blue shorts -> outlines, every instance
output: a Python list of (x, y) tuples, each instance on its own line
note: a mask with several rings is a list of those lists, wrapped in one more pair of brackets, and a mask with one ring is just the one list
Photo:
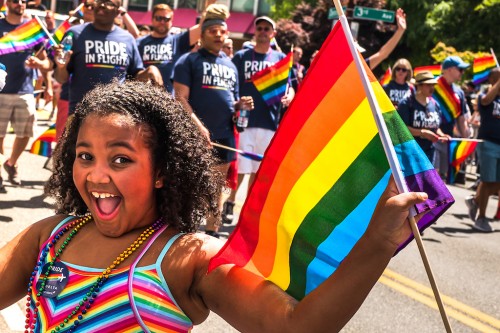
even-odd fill
[(485, 141), (477, 145), (477, 150), (479, 157), (480, 169), (480, 173), (481, 181), (488, 182), (500, 182), (500, 145), (489, 141)]

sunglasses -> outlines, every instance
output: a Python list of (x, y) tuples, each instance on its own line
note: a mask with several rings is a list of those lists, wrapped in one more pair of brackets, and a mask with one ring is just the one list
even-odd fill
[(25, 0), (10, 0), (11, 3), (16, 4), (26, 4), (27, 1)]
[(266, 27), (259, 26), (255, 29), (258, 31), (265, 31), (267, 32), (271, 30), (271, 28), (266, 26)]
[(93, 9), (95, 8), (95, 4), (93, 3), (86, 3), (85, 2), (84, 7), (88, 9)]
[(167, 23), (173, 18), (168, 16), (167, 17), (159, 16), (154, 16), (154, 19), (159, 22), (163, 22)]
[(98, 5), (103, 5), (109, 9), (117, 8), (118, 7), (114, 2), (107, 0), (97, 0), (96, 3)]
[(400, 71), (404, 73), (408, 72), (409, 70), (407, 68), (403, 68), (397, 67), (396, 66), (395, 71)]
[(233, 49), (233, 47), (229, 46), (223, 46), (223, 48), (228, 49)]

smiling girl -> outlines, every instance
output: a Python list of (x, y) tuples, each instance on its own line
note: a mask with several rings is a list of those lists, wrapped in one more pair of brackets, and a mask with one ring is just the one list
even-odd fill
[(195, 232), (206, 215), (219, 213), (217, 207), (223, 179), (216, 169), (216, 162), (201, 132), (185, 111), (159, 87), (137, 82), (127, 82), (123, 84), (114, 83), (94, 89), (80, 103), (54, 155), (54, 171), (46, 187), (47, 193), (56, 199), (56, 215), (32, 225), (0, 250), (0, 309), (12, 304), (25, 295), (27, 306), (26, 332), (186, 332), (206, 319), (210, 311), (214, 311), (241, 332), (332, 332), (340, 330), (358, 309), (402, 241), (406, 240), (411, 231), (406, 220), (410, 206), (425, 200), (425, 193), (398, 194), (392, 181), (382, 198), (366, 233), (330, 278), (299, 302), (272, 283), (242, 268), (224, 264), (207, 275), (208, 262), (224, 244), (221, 240)]

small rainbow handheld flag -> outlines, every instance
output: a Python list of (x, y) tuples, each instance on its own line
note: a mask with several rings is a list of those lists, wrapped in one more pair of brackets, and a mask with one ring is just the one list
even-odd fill
[(454, 184), (456, 176), (460, 170), (460, 166), (474, 151), (478, 143), (477, 141), (457, 140), (452, 140), (454, 141), (449, 141), (448, 148), (449, 165), (448, 176), (447, 180), (449, 184)]
[(55, 124), (53, 124), (41, 135), (34, 141), (30, 149), (30, 153), (48, 157), (52, 156), (52, 143), (56, 141), (56, 133)]
[(391, 67), (388, 67), (388, 68), (384, 74), (380, 81), (380, 83), (382, 86), (388, 84), (391, 80), (392, 72)]
[(497, 66), (495, 59), (492, 55), (482, 57), (478, 58), (475, 58), (473, 62), (473, 83), (476, 85), (480, 84), (486, 81), (489, 74), (491, 70)]
[(0, 38), (0, 55), (22, 51), (33, 47), (49, 38), (42, 27), (37, 19), (33, 17), (33, 19), (21, 25), (6, 35)]
[(455, 119), (459, 117), (462, 113), (460, 101), (455, 94), (451, 85), (447, 83), (444, 77), (439, 77), (433, 94), (433, 98), (437, 101), (440, 107), (442, 114), (442, 118), (445, 123), (451, 123)]
[(439, 77), (441, 74), (441, 65), (437, 64), (435, 65), (422, 66), (414, 68), (413, 73), (415, 77), (418, 73), (420, 73), (424, 71), (429, 71), (433, 74), (435, 78)]
[(289, 52), (287, 56), (272, 66), (266, 68), (254, 74), (251, 79), (256, 88), (261, 94), (267, 105), (271, 106), (280, 102), (282, 97), (286, 94), (290, 72), (293, 64), (292, 52)]
[[(332, 274), (365, 232), (375, 208), (390, 179), (391, 171), (381, 138), (395, 150), (397, 157), (395, 162), (391, 153), (391, 163), (399, 163), (406, 183), (410, 191), (426, 191), (430, 199), (415, 207), (416, 213), (425, 213), (418, 223), (420, 231), (432, 223), (455, 201), (438, 174), (418, 145), (367, 65), (363, 62), (367, 77), (356, 67), (361, 60), (348, 35), (347, 20), (343, 15), (329, 35), (309, 71), (266, 152), (255, 181), (243, 207), (238, 224), (223, 248), (210, 262), (209, 272), (220, 265), (232, 263), (260, 275), (273, 282), (299, 301)], [(370, 106), (372, 102), (379, 105), (377, 119), (384, 119), (379, 130)], [(375, 95), (375, 101), (365, 91), (363, 84), (368, 78)], [(410, 242), (410, 237), (400, 248)]]
[[(71, 26), (71, 24), (68, 20), (64, 20), (55, 31), (52, 36), (52, 40), (48, 40), (48, 47), (52, 47), (57, 45), (60, 44), (64, 36), (67, 31)], [(54, 41), (57, 44), (53, 44)]]

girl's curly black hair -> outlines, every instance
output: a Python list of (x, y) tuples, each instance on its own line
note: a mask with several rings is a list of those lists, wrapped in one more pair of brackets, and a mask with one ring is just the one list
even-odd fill
[(45, 193), (56, 199), (56, 213), (81, 215), (87, 212), (87, 208), (73, 181), (73, 164), (76, 157), (75, 147), (79, 130), (86, 117), (90, 115), (104, 116), (115, 113), (129, 115), (136, 125), (145, 125), (146, 131), (145, 139), (152, 152), (152, 160), (155, 168), (164, 179), (164, 187), (155, 190), (159, 214), (172, 226), (183, 232), (195, 232), (202, 220), (210, 213), (218, 215), (218, 203), (223, 184), (223, 177), (215, 169), (216, 161), (206, 140), (190, 117), (180, 104), (164, 91), (164, 87), (158, 87), (151, 84), (135, 81), (128, 81), (124, 83), (114, 82), (110, 84), (98, 86), (86, 95), (78, 105), (74, 116), (70, 121), (53, 155), (53, 173), (45, 187)]

